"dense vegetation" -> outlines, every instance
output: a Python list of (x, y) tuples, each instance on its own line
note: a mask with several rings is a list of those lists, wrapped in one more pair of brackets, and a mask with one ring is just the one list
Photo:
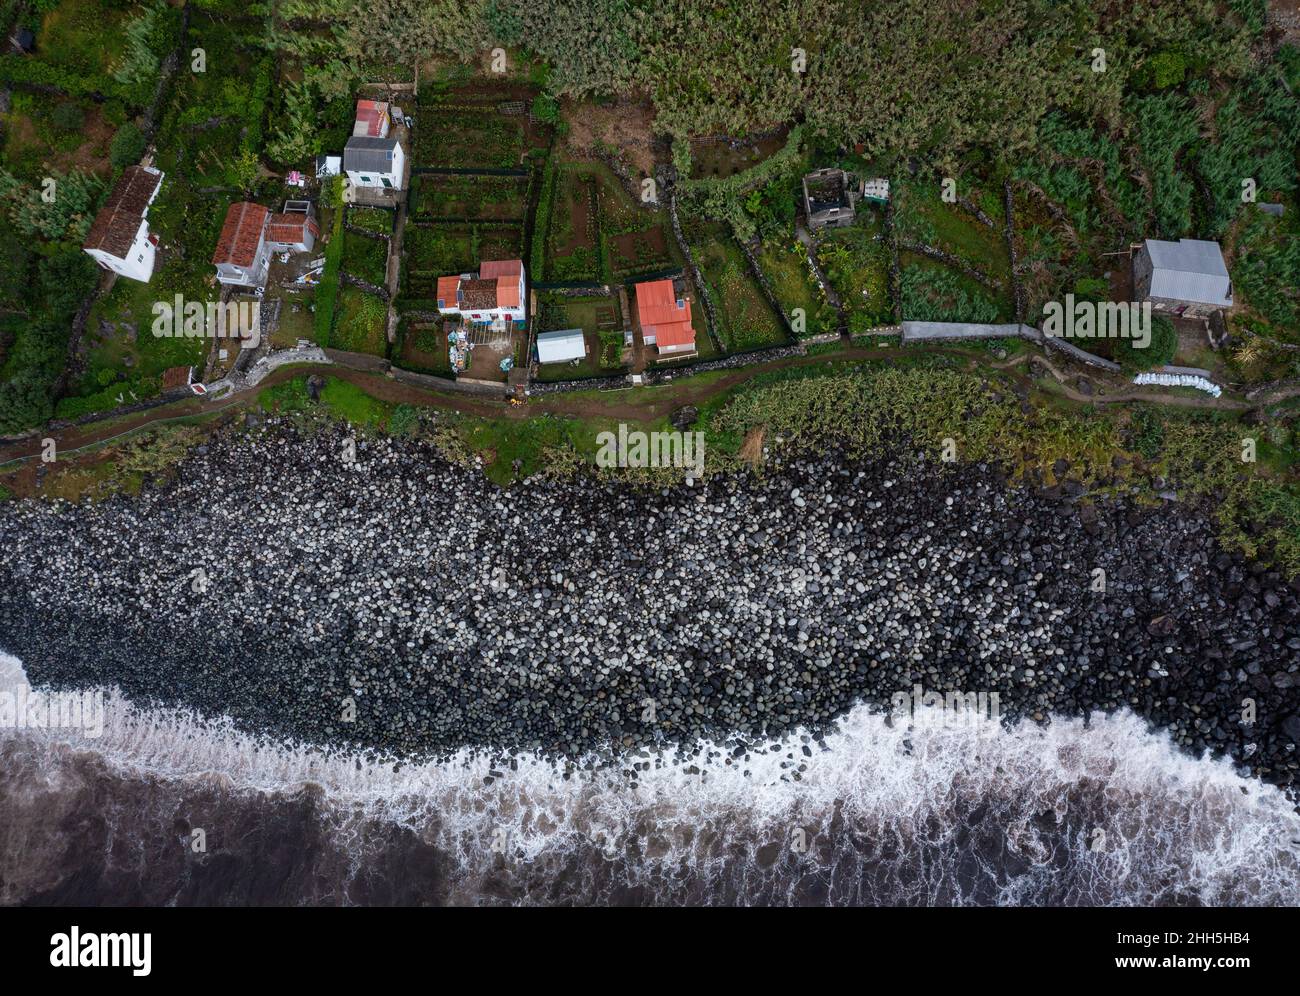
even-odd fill
[[(843, 325), (854, 331), (903, 316), (1009, 321), (1018, 303), (1001, 231), (1003, 180), (1010, 180), (1025, 314), (1113, 268), (1114, 254), (1145, 236), (1219, 238), (1226, 248), (1241, 306), (1233, 330), (1256, 332), (1263, 343), (1299, 343), (1296, 150), (1300, 137), (1300, 52), (1266, 27), (1267, 0), (723, 0), (704, 6), (692, 0), (287, 0), (269, 6), (228, 0), (30, 0), (0, 7), (6, 21), (36, 30), (37, 52), (0, 55), (0, 81), (12, 91), (0, 163), (0, 214), (13, 241), (0, 268), (0, 432), (30, 427), (55, 412), (87, 411), (124, 389), (147, 393), (165, 366), (202, 360), (201, 344), (112, 339), (121, 329), (138, 329), (153, 300), (205, 293), (211, 248), (228, 202), (244, 195), (269, 203), (286, 195), (281, 176), (346, 141), (360, 84), (420, 80), (417, 136), (448, 165), (525, 166), (545, 157), (530, 181), (431, 182), (412, 212), (466, 216), (464, 225), (408, 229), (403, 295), (427, 299), (433, 277), (527, 245), (534, 277), (614, 280), (676, 262), (663, 215), (621, 207), (599, 182), (598, 224), (588, 247), (574, 231), (567, 254), (549, 251), (580, 215), (569, 172), (534, 141), (538, 121), (562, 137), (587, 107), (648, 100), (653, 137), (667, 137), (683, 216), (728, 225), (735, 240), (754, 250), (787, 318), (798, 308), (807, 334)], [(117, 174), (151, 148), (168, 179), (149, 217), (165, 248), (149, 289), (119, 285), (102, 301), (91, 302), (95, 273), (80, 262), (58, 290), (42, 277), (77, 247)], [(861, 168), (915, 189), (894, 220), (904, 237), (957, 257), (955, 266), (904, 251), (901, 273), (886, 282), (894, 256), (876, 218), (819, 249), (830, 288), (821, 288), (792, 236), (799, 173), (826, 163)], [(711, 267), (722, 336), (736, 349), (780, 338), (743, 267)], [(336, 332), (337, 271), (379, 277), (378, 247), (340, 233), (315, 309), (320, 341)], [(740, 170), (693, 170), (692, 139), (762, 134), (770, 143)], [(473, 112), (467, 128), (458, 88), (470, 83), (514, 87), (532, 110), (532, 122)], [(65, 377), (70, 317), (91, 304), (88, 327), (111, 326)], [(1232, 370), (1244, 380), (1296, 375), (1298, 354), (1269, 347), (1256, 365)], [(994, 222), (976, 223), (973, 210), (935, 201), (940, 179), (952, 176), (963, 199)], [(525, 187), (537, 238), (524, 239), (515, 190)], [(1289, 209), (1282, 220), (1261, 216), (1254, 202), (1282, 202)], [(507, 53), (503, 80), (488, 70), (496, 47)], [(52, 201), (40, 195), (48, 178), (60, 193)], [(372, 328), (353, 311), (346, 326)]]

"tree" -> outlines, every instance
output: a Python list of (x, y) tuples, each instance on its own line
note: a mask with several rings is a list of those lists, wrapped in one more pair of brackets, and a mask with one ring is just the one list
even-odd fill
[(120, 169), (139, 162), (145, 148), (145, 138), (139, 127), (131, 120), (121, 126), (115, 134), (110, 146), (110, 161), (114, 167)]
[(64, 248), (41, 260), (38, 265), (38, 281), (47, 312), (56, 319), (65, 320), (72, 317), (97, 284), (99, 270), (93, 259), (85, 253), (76, 248)]
[(0, 433), (16, 433), (44, 423), (54, 412), (50, 393), (51, 381), (37, 370), (21, 370), (10, 379), (0, 384)]

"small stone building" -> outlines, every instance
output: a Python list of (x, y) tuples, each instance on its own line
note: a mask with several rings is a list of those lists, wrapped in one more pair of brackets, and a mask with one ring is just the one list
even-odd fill
[(1134, 297), (1137, 302), (1150, 302), (1153, 311), (1188, 317), (1204, 317), (1233, 305), (1232, 283), (1218, 242), (1183, 238), (1177, 242), (1147, 239), (1133, 258)]
[(809, 228), (814, 231), (826, 228), (848, 227), (853, 224), (859, 193), (857, 189), (856, 178), (845, 170), (830, 168), (823, 168), (804, 175), (802, 183), (804, 210)]

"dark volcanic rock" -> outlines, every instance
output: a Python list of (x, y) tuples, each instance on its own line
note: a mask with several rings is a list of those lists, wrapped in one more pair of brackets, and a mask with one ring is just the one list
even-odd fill
[[(593, 479), (533, 480), (503, 492), (477, 471), (449, 465), (426, 442), (359, 437), (350, 462), (344, 427), (314, 425), (309, 432), (272, 416), (248, 430), (236, 423), (190, 457), (167, 486), (91, 506), (11, 501), (0, 506), (0, 646), (23, 660), (35, 684), (115, 683), (137, 700), (189, 706), (271, 734), (413, 756), (443, 756), (463, 746), (563, 753), (640, 751), (659, 743), (731, 738), (737, 764), (761, 736), (802, 727), (822, 731), (858, 701), (887, 707), (896, 694), (913, 690), (997, 693), (1005, 722), (1128, 708), (1146, 716), (1185, 749), (1229, 754), (1260, 776), (1288, 786), (1296, 777), (1300, 705), (1300, 597), (1281, 577), (1220, 550), (1209, 520), (1183, 505), (1152, 510), (1106, 501), (1075, 502), (1008, 490), (989, 466), (939, 466), (896, 444), (890, 458), (858, 463), (835, 455), (650, 491)], [(1240, 722), (1247, 698), (1256, 701), (1258, 724)]]

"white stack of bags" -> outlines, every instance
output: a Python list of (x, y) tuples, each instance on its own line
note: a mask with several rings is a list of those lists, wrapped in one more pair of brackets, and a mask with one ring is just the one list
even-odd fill
[(1205, 378), (1197, 375), (1160, 373), (1156, 372), (1145, 372), (1137, 375), (1132, 382), (1136, 385), (1153, 385), (1175, 387), (1191, 387), (1205, 392), (1216, 398), (1220, 396), (1222, 392), (1220, 387)]

